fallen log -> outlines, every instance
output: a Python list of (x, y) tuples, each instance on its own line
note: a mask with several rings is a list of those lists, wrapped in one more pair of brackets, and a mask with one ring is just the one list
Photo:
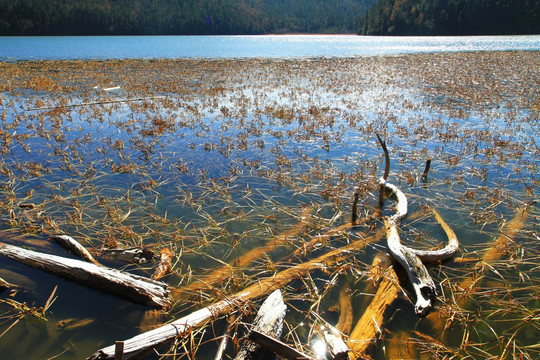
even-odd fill
[[(253, 332), (259, 332), (277, 339), (281, 336), (283, 325), (283, 320), (285, 316), (287, 308), (282, 297), (281, 291), (279, 289), (271, 293), (261, 306), (253, 323), (253, 327), (249, 330), (248, 339), (253, 336)], [(234, 360), (274, 360), (276, 356), (274, 350), (259, 345), (252, 341), (245, 341)]]
[[(143, 333), (125, 341), (124, 358), (129, 359), (147, 350), (169, 341), (177, 337), (181, 337), (193, 329), (198, 328), (226, 313), (239, 307), (246, 302), (264, 295), (283, 286), (292, 281), (300, 278), (311, 270), (323, 268), (345, 259), (356, 251), (363, 249), (368, 243), (377, 241), (383, 236), (381, 231), (372, 236), (352, 243), (344, 247), (333, 250), (310, 261), (293, 266), (276, 274), (272, 277), (260, 279), (249, 287), (235, 294), (165, 325), (150, 331)], [(114, 345), (99, 350), (88, 358), (90, 360), (114, 358)]]
[(168, 307), (171, 302), (168, 284), (118, 270), (109, 268), (84, 261), (47, 254), (25, 249), (12, 245), (0, 243), (0, 254), (8, 258), (27, 265), (104, 292), (113, 294), (133, 302), (158, 307)]

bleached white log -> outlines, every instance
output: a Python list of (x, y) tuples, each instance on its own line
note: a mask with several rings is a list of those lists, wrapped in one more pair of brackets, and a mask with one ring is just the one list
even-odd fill
[(15, 261), (28, 265), (95, 289), (121, 297), (136, 303), (140, 303), (158, 307), (166, 307), (170, 305), (171, 301), (168, 285), (162, 282), (110, 268), (79, 260), (34, 251), (7, 244), (0, 244), (0, 254)]
[[(281, 291), (278, 289), (271, 293), (261, 306), (253, 322), (253, 326), (250, 332), (257, 331), (278, 339), (282, 334), (283, 321), (287, 308), (282, 297)], [(274, 360), (276, 356), (273, 351), (271, 351), (257, 344), (247, 340), (242, 346), (234, 360)]]

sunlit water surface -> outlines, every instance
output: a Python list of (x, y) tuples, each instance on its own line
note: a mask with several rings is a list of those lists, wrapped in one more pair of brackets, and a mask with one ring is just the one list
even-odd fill
[[(513, 216), (516, 208), (532, 204), (538, 194), (538, 109), (502, 98), (498, 104), (461, 102), (458, 95), (434, 95), (436, 89), (418, 87), (407, 77), (409, 68), (399, 64), (405, 57), (387, 63), (374, 60), (333, 62), (329, 59), (256, 61), (249, 66), (217, 61), (176, 63), (175, 69), (184, 68), (195, 73), (184, 78), (170, 68), (149, 79), (133, 70), (103, 72), (103, 85), (93, 80), (74, 80), (79, 90), (64, 94), (42, 89), (2, 92), (2, 227), (35, 234), (26, 241), (12, 240), (15, 244), (61, 255), (67, 254), (38, 231), (62, 231), (80, 240), (97, 254), (102, 246), (151, 246), (157, 251), (165, 246), (173, 250), (179, 260), (166, 280), (172, 287), (182, 287), (223, 262), (234, 264), (236, 258), (299, 223), (305, 207), (311, 204), (312, 226), (287, 245), (254, 262), (241, 278), (223, 283), (224, 289), (210, 293), (204, 304), (243, 287), (254, 278), (268, 276), (290, 264), (273, 265), (302, 243), (349, 220), (354, 186), (364, 187), (359, 206), (360, 217), (372, 216), (379, 200), (375, 179), (382, 175), (383, 156), (374, 134), (381, 133), (387, 139), (392, 161), (390, 180), (400, 186), (409, 197), (411, 221), (403, 223), (404, 239), (416, 246), (434, 246), (444, 241), (443, 233), (430, 215), (415, 217), (429, 205), (435, 207), (453, 228), (461, 242), (460, 256), (479, 256)], [(105, 346), (140, 333), (147, 307), (133, 304), (0, 258), (0, 276), (29, 289), (15, 294), (15, 300), (42, 307), (57, 284), (56, 299), (46, 314), (47, 321), (26, 319), (14, 325), (0, 340), (0, 353), (11, 358), (45, 359), (62, 353), (61, 358), (78, 360)], [(509, 294), (481, 295), (464, 316), (479, 314), (472, 337), (477, 342), (499, 342), (515, 333), (521, 345), (533, 347), (540, 335), (537, 324), (520, 321), (528, 309), (538, 309), (538, 211), (532, 205), (529, 218), (514, 246), (506, 250), (517, 263), (497, 268), (487, 276), (490, 286), (516, 289)], [(329, 310), (340, 290), (329, 285), (347, 278), (356, 284), (355, 311), (361, 312), (366, 278), (362, 275), (377, 253), (386, 252), (384, 240), (357, 254), (354, 266), (328, 270), (315, 272), (309, 280), (295, 282), (288, 290), (289, 304), (306, 312), (318, 294), (324, 297), (317, 309), (329, 322), (337, 322), (337, 314)], [(451, 304), (451, 284), (468, 274), (472, 265), (450, 263), (429, 269), (443, 290), (441, 304)], [(429, 334), (429, 325), (416, 319), (409, 301), (401, 300), (388, 330), (423, 330)], [(309, 257), (350, 242), (383, 225), (377, 216), (347, 237), (337, 237)], [(178, 303), (169, 313), (155, 321), (159, 324), (201, 307), (198, 303)], [(416, 40), (404, 40), (412, 46), (450, 51), (454, 45), (436, 38), (413, 46)], [(106, 264), (149, 276), (152, 272), (152, 263), (141, 267), (103, 260)], [(452, 329), (461, 336), (451, 339), (449, 346), (458, 353), (465, 329), (458, 320)], [(503, 344), (470, 352), (476, 357), (504, 352)], [(311, 318), (292, 310), (288, 321), (293, 327)], [(427, 158), (433, 160), (426, 185), (418, 180)], [(182, 81), (181, 91), (165, 90), (153, 82), (164, 78), (162, 85)], [(278, 37), (302, 48), (310, 37)], [(199, 358), (214, 358), (215, 342), (200, 350)], [(357, 37), (337, 37), (327, 47), (351, 47), (345, 40)], [(75, 57), (124, 57), (117, 53), (79, 54)], [(396, 40), (382, 39), (383, 46), (396, 50)], [(307, 340), (309, 324), (295, 330)], [(37, 209), (20, 209), (18, 203), (36, 203)], [(212, 44), (218, 57), (232, 54)], [(136, 57), (175, 56), (141, 52)], [(0, 324), (2, 332), (15, 322), (13, 318)], [(62, 320), (83, 326), (61, 328)], [(329, 55), (298, 52), (290, 56)], [(68, 72), (56, 81), (69, 83)], [(468, 46), (478, 38), (458, 40)], [(383, 215), (392, 214), (392, 206), (386, 205)], [(500, 312), (511, 304), (516, 306), (506, 314)], [(191, 56), (211, 56), (209, 50)], [(224, 320), (214, 330), (221, 335)], [(108, 86), (120, 86), (107, 92), (101, 89)], [(54, 68), (43, 73), (54, 78)], [(426, 61), (432, 69), (441, 63)], [(173, 43), (177, 38), (159, 38)]]

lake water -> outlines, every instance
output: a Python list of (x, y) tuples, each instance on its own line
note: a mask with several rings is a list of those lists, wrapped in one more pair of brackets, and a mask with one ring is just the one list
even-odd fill
[[(164, 312), (68, 281), (0, 256), (0, 278), (20, 286), (21, 290), (0, 292), (0, 359), (83, 359), (102, 348), (188, 314), (288, 268), (359, 241), (362, 246), (353, 253), (284, 287), (288, 310), (283, 340), (309, 351), (321, 318), (336, 325), (340, 314), (334, 310), (341, 289), (350, 284), (354, 321), (358, 321), (373, 297), (373, 259), (388, 254), (383, 221), (395, 212), (389, 198), (380, 212), (377, 179), (382, 173), (384, 157), (374, 134), (387, 138), (391, 161), (389, 180), (407, 193), (410, 214), (400, 226), (401, 239), (413, 248), (437, 248), (447, 240), (429, 208), (436, 209), (455, 231), (461, 246), (455, 260), (428, 266), (440, 292), (432, 318), (419, 318), (413, 313), (414, 295), (402, 272), (404, 291), (389, 309), (372, 356), (376, 359), (429, 356), (478, 359), (511, 357), (540, 358), (538, 317), (540, 304), (539, 230), (540, 106), (540, 52), (491, 52), (486, 50), (540, 50), (540, 37), (381, 38), (350, 36), (291, 36), (183, 37), (70, 37), (0, 38), (0, 60), (45, 59), (181, 58), (177, 60), (119, 61), (0, 62), (0, 230), (0, 242), (67, 257), (71, 256), (47, 236), (53, 233), (69, 234), (90, 250), (101, 264), (152, 277), (159, 262), (132, 265), (105, 255), (105, 249), (145, 246), (157, 255), (168, 249), (176, 256), (169, 273), (162, 279), (175, 290), (175, 304)], [(161, 348), (144, 359), (177, 358), (213, 359), (227, 322), (223, 316), (210, 325)], [(349, 227), (354, 189), (359, 193), (357, 226)], [(406, 343), (418, 353), (392, 357), (390, 350)], [(427, 181), (419, 181), (427, 159), (432, 160)], [(372, 55), (444, 51), (440, 54), (376, 56)], [(235, 356), (235, 347), (229, 342), (225, 359)], [(249, 323), (253, 316), (239, 311), (238, 319)], [(256, 310), (262, 299), (255, 299), (250, 309)]]
[(115, 59), (138, 58), (255, 58), (264, 57), (269, 58), (292, 57), (342, 57), (434, 52), (517, 50), (540, 50), (540, 35), (520, 36), (481, 36), (459, 37), (378, 37), (347, 35), (268, 35), (264, 36), (119, 36), (61, 37), (0, 37), (0, 60), (71, 59)]

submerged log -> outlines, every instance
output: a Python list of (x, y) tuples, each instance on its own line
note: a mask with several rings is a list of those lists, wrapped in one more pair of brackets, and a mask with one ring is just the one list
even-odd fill
[(364, 358), (369, 348), (376, 341), (377, 336), (381, 334), (387, 310), (394, 302), (397, 298), (400, 291), (400, 287), (398, 283), (397, 276), (393, 268), (389, 267), (386, 275), (382, 278), (377, 291), (374, 297), (354, 328), (349, 337), (348, 345), (351, 350), (350, 355), (351, 359), (357, 359)]
[(168, 285), (164, 283), (118, 270), (75, 259), (67, 258), (38, 252), (7, 244), (0, 244), (0, 255), (35, 268), (60, 276), (64, 278), (101, 291), (113, 294), (131, 301), (157, 307), (166, 307), (170, 305), (171, 301)]
[(312, 210), (314, 206), (308, 206), (303, 209), (300, 222), (294, 225), (287, 231), (271, 238), (264, 246), (255, 248), (251, 250), (239, 258), (228, 264), (226, 264), (215, 269), (210, 273), (195, 281), (175, 291), (175, 296), (185, 296), (194, 292), (207, 289), (209, 285), (221, 282), (229, 278), (234, 275), (236, 271), (250, 265), (254, 261), (281, 246), (288, 244), (290, 240), (295, 238), (309, 226), (311, 218), (309, 214)]
[(338, 331), (344, 334), (348, 335), (351, 331), (353, 320), (353, 311), (351, 297), (351, 289), (349, 284), (345, 284), (340, 290), (339, 297), (339, 304), (340, 314), (338, 320), (338, 322), (335, 327)]
[[(268, 335), (274, 338), (280, 338), (283, 326), (283, 320), (285, 316), (287, 308), (282, 297), (281, 291), (279, 289), (272, 292), (261, 306), (253, 323), (253, 325), (248, 334), (248, 339), (254, 331)], [(273, 350), (269, 350), (251, 341), (246, 340), (234, 360), (274, 360), (276, 356)]]
[[(525, 224), (527, 220), (529, 212), (529, 208), (520, 206), (515, 210), (515, 214), (512, 220), (505, 225), (500, 234), (486, 250), (480, 260), (474, 266), (471, 276), (463, 278), (456, 287), (463, 293), (455, 297), (456, 305), (462, 308), (467, 306), (468, 299), (471, 292), (481, 279), (479, 275), (486, 264), (489, 264), (501, 259), (506, 252), (506, 247), (513, 241)], [(445, 328), (447, 323), (446, 319), (442, 317), (440, 313), (436, 312), (428, 316), (434, 330), (438, 333), (442, 332)]]
[[(158, 328), (141, 334), (125, 341), (125, 358), (129, 359), (145, 351), (178, 337), (183, 336), (191, 330), (200, 327), (226, 313), (241, 306), (247, 301), (257, 298), (282, 287), (288, 283), (301, 277), (314, 269), (324, 268), (339, 261), (341, 261), (354, 254), (355, 251), (365, 248), (366, 244), (379, 240), (383, 234), (380, 232), (370, 237), (356, 241), (346, 246), (331, 251), (307, 262), (296, 265), (280, 272), (271, 277), (261, 279), (245, 289), (224, 299)], [(114, 345), (99, 350), (87, 359), (114, 359)]]

